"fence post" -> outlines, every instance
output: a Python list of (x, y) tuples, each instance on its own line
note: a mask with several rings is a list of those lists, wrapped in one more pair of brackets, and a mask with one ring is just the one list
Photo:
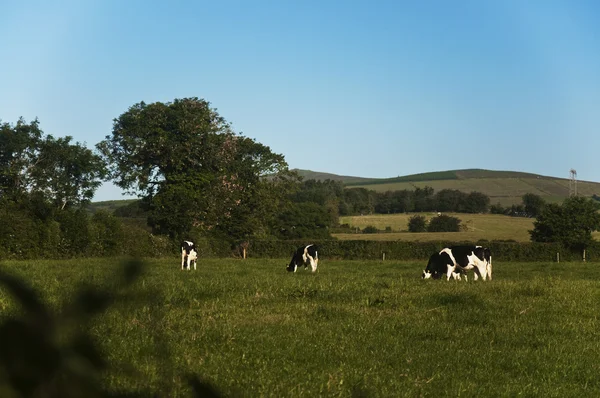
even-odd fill
[(382, 255), (382, 261), (385, 261), (385, 252), (383, 252)]
[(560, 256), (558, 251), (557, 253), (557, 263), (561, 262), (560, 261)]
[(584, 248), (583, 253), (583, 262), (586, 262), (586, 251)]

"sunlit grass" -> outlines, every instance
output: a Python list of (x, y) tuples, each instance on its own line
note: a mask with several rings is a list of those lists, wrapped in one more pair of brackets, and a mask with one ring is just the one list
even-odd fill
[(417, 214), (425, 216), (428, 220), (437, 216), (437, 213), (428, 212), (423, 213), (353, 216), (340, 217), (340, 224), (345, 224), (362, 229), (370, 224), (383, 231), (388, 227), (392, 228), (393, 233), (377, 234), (333, 234), (336, 238), (344, 240), (394, 240), (417, 241), (447, 240), (462, 241), (476, 241), (481, 239), (492, 240), (501, 240), (530, 241), (529, 231), (533, 228), (534, 219), (491, 214), (444, 213), (444, 214), (459, 218), (465, 230), (460, 232), (448, 233), (408, 233), (408, 223), (410, 218)]
[[(150, 261), (143, 277), (137, 282), (131, 301), (116, 305), (94, 323), (93, 332), (114, 367), (104, 380), (110, 387), (150, 387), (167, 397), (188, 396), (186, 374), (193, 372), (215, 384), (226, 396), (350, 396), (354, 394), (389, 397), (408, 396), (597, 396), (600, 392), (598, 323), (600, 263), (495, 263), (493, 282), (421, 281), (422, 262), (328, 261), (324, 252), (316, 274), (302, 271), (292, 275), (284, 271), (287, 259), (269, 260), (203, 259), (197, 272), (180, 271), (178, 259)], [(79, 282), (106, 284), (104, 277), (114, 272), (118, 260), (91, 260), (12, 262), (3, 267), (26, 278), (53, 304), (68, 296)], [(4, 314), (16, 310), (3, 291), (0, 295), (0, 311)]]

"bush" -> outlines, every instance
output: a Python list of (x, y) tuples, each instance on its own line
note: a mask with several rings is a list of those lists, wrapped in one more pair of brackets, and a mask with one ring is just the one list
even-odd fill
[(431, 219), (427, 228), (427, 232), (460, 232), (460, 224), (461, 220), (455, 217), (450, 216), (446, 215), (441, 215)]
[(409, 219), (408, 226), (408, 231), (411, 232), (425, 232), (427, 229), (427, 222), (425, 217), (421, 215), (415, 215)]
[(366, 226), (362, 231), (363, 233), (368, 234), (378, 233), (379, 231), (376, 227), (372, 226)]

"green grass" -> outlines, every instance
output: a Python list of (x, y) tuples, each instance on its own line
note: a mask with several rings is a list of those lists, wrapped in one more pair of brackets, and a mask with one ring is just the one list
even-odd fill
[(534, 219), (490, 214), (443, 213), (459, 218), (466, 229), (465, 231), (450, 233), (410, 233), (407, 226), (409, 219), (416, 214), (424, 215), (428, 220), (438, 215), (435, 213), (413, 213), (409, 214), (374, 215), (358, 216), (348, 216), (340, 217), (340, 224), (346, 223), (353, 227), (357, 227), (362, 230), (365, 226), (372, 225), (383, 231), (387, 227), (391, 227), (393, 233), (368, 234), (337, 233), (332, 235), (341, 240), (392, 240), (415, 241), (449, 240), (460, 241), (476, 241), (481, 239), (492, 240), (512, 240), (525, 242), (530, 240), (529, 230), (533, 229), (533, 223)]
[[(598, 310), (600, 303), (600, 263), (503, 263), (495, 258), (494, 281), (483, 283), (419, 279), (424, 262), (329, 261), (323, 253), (318, 272), (285, 273), (287, 259), (271, 260), (203, 259), (198, 272), (179, 271), (178, 259), (150, 261), (143, 277), (137, 282), (132, 301), (116, 305), (94, 322), (92, 331), (114, 368), (103, 380), (110, 387), (150, 388), (168, 397), (189, 396), (185, 375), (193, 371), (212, 383), (227, 396), (245, 397), (332, 396), (408, 397), (419, 396), (510, 396), (579, 397), (600, 395), (600, 350)], [(27, 278), (53, 306), (70, 296), (80, 282), (109, 285), (105, 278), (116, 270), (118, 260), (91, 260), (8, 262), (3, 268)], [(0, 291), (0, 312), (3, 316), (16, 310), (4, 291)]]

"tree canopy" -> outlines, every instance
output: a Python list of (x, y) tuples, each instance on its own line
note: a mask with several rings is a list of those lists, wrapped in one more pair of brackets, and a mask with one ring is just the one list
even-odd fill
[(598, 213), (599, 205), (595, 202), (589, 199), (578, 196), (565, 199), (562, 205), (553, 203), (547, 204), (543, 207), (534, 224), (533, 230), (529, 231), (531, 236), (531, 240), (535, 242), (559, 242), (568, 247), (581, 249), (589, 245), (592, 241), (592, 232), (600, 229), (600, 214)]
[(31, 195), (41, 197), (56, 208), (79, 207), (90, 202), (106, 173), (105, 165), (100, 156), (78, 142), (73, 143), (70, 136), (56, 139), (52, 135), (44, 136), (37, 119), (27, 124), (22, 118), (14, 125), (4, 123), (0, 124), (0, 195), (3, 200), (21, 200), (24, 196)]
[(240, 239), (263, 232), (274, 216), (274, 209), (286, 200), (288, 183), (294, 179), (282, 155), (273, 153), (269, 147), (234, 132), (229, 124), (206, 100), (195, 98), (176, 99), (169, 103), (158, 102), (150, 104), (142, 102), (134, 105), (114, 120), (112, 134), (98, 144), (98, 148), (109, 165), (110, 176), (118, 186), (145, 199), (149, 206), (150, 215), (149, 222), (156, 232), (167, 233), (172, 236), (186, 236), (194, 228), (236, 239)]

